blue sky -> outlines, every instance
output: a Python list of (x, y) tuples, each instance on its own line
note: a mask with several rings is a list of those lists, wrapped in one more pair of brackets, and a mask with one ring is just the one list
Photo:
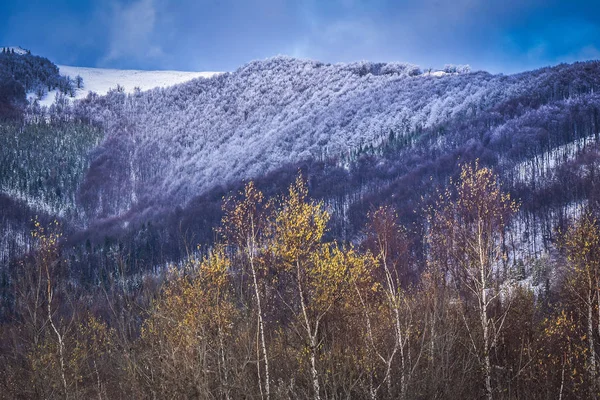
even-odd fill
[(179, 1), (157, 0), (0, 0), (0, 45), (20, 45), (59, 64), (115, 68), (231, 71), (251, 60), (282, 54), (331, 62), (343, 62), (360, 60), (412, 62), (426, 68), (441, 68), (445, 63), (470, 64), (475, 69), (509, 73), (558, 63), (600, 58), (600, 0), (450, 0), (183, 0)]

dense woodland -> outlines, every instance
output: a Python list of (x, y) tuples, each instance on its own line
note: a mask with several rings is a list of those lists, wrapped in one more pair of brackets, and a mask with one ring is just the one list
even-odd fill
[(158, 267), (184, 258), (190, 243), (213, 243), (212, 227), (221, 219), (220, 198), (243, 187), (243, 179), (253, 179), (266, 196), (275, 196), (291, 183), (299, 168), (303, 171), (316, 198), (323, 200), (332, 213), (332, 237), (350, 241), (357, 241), (371, 206), (392, 203), (404, 225), (422, 225), (422, 219), (412, 211), (438, 187), (459, 174), (458, 163), (480, 159), (483, 165), (494, 167), (509, 192), (522, 201), (517, 240), (523, 262), (539, 257), (551, 248), (556, 227), (564, 224), (571, 211), (597, 201), (597, 139), (600, 122), (600, 62), (564, 65), (508, 76), (462, 70), (437, 77), (410, 65), (363, 63), (333, 65), (281, 57), (248, 64), (237, 71), (168, 88), (128, 94), (118, 87), (106, 96), (91, 95), (74, 105), (61, 96), (49, 109), (32, 104), (22, 110), (22, 119), (1, 124), (6, 146), (0, 147), (0, 185), (9, 205), (1, 217), (9, 228), (0, 245), (0, 259), (4, 262), (28, 248), (31, 216), (60, 217), (70, 240), (90, 256), (78, 269), (93, 276), (107, 249), (119, 245), (132, 254), (144, 253), (141, 264), (132, 256), (133, 269)]
[(115, 260), (115, 267), (102, 271), (102, 279), (90, 290), (69, 278), (72, 265), (61, 250), (61, 228), (56, 222), (46, 226), (36, 221), (31, 235), (36, 245), (10, 277), (10, 290), (1, 328), (1, 395), (5, 398), (271, 398), (275, 399), (400, 398), (526, 398), (530, 399), (593, 398), (600, 394), (598, 357), (600, 281), (600, 225), (591, 210), (572, 221), (560, 236), (554, 288), (541, 290), (519, 279), (519, 269), (502, 267), (508, 255), (506, 240), (520, 204), (501, 188), (493, 171), (476, 163), (463, 165), (458, 181), (440, 189), (432, 206), (418, 211), (427, 217), (426, 262), (419, 266), (413, 256), (414, 244), (391, 205), (370, 211), (360, 246), (326, 239), (330, 215), (323, 203), (312, 200), (300, 175), (284, 195), (267, 200), (251, 181), (242, 192), (223, 199), (223, 219), (215, 229), (216, 242), (209, 249), (191, 248), (184, 264), (170, 267), (161, 274), (129, 278), (123, 253), (106, 254)]
[[(436, 74), (408, 64), (366, 62), (334, 65), (282, 57), (249, 63), (236, 71), (167, 88), (127, 94), (120, 88), (73, 103), (65, 95), (72, 84), (50, 61), (32, 55), (1, 52), (0, 61), (9, 63), (0, 83), (0, 397), (11, 398), (424, 398), (594, 398), (600, 395), (598, 345), (600, 338), (599, 246), (600, 186), (600, 62), (575, 63), (507, 76), (470, 71), (468, 67), (450, 65)], [(41, 86), (60, 89), (61, 82), (68, 84), (48, 109), (25, 98)]]
[(60, 75), (58, 67), (46, 58), (33, 55), (29, 52), (15, 53), (14, 49), (3, 47), (0, 51), (0, 120), (20, 118), (21, 114), (20, 109), (26, 106), (26, 93), (31, 93), (38, 99), (43, 97), (50, 91), (57, 88), (62, 95), (74, 95), (75, 87), (75, 81), (69, 77)]

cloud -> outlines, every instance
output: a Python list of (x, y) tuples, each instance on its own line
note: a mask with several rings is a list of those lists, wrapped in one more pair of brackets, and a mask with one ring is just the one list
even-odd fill
[[(377, 9), (373, 3), (382, 1), (375, 0), (371, 3), (361, 0), (332, 0), (328, 3), (312, 0), (308, 0), (299, 4), (297, 11), (300, 28), (295, 35), (281, 51), (296, 57), (316, 59), (324, 61), (336, 62), (341, 61), (353, 61), (375, 56), (374, 51), (385, 40), (381, 24), (377, 27), (376, 18)], [(357, 53), (363, 56), (357, 57)]]
[[(438, 69), (447, 63), (469, 64), (475, 69), (485, 69), (494, 72), (512, 72), (558, 63), (599, 57), (600, 41), (599, 0), (510, 0), (497, 1), (473, 0), (140, 0), (71, 1), (21, 0), (17, 2), (0, 2), (0, 19), (6, 16), (7, 22), (0, 25), (0, 35), (6, 43), (22, 45), (59, 63), (116, 68), (210, 70), (233, 70), (250, 60), (285, 54), (331, 62), (341, 62), (365, 59), (376, 61), (404, 61)], [(23, 21), (27, 21), (38, 29), (23, 29)]]
[(110, 19), (108, 50), (104, 57), (101, 59), (100, 64), (104, 65), (115, 62), (121, 61), (126, 58), (141, 61), (155, 60), (161, 58), (164, 54), (163, 50), (159, 44), (155, 41), (157, 20), (157, 15), (156, 6), (154, 0), (138, 0), (126, 5), (116, 3), (113, 7)]
[(299, 57), (321, 59), (328, 61), (337, 59), (347, 61), (353, 60), (359, 54), (377, 46), (380, 38), (378, 32), (369, 21), (364, 21), (356, 19), (347, 19), (316, 26), (300, 40), (296, 41), (291, 48), (291, 55)]

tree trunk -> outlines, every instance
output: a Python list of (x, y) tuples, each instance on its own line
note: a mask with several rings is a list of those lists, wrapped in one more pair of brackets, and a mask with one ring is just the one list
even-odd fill
[(589, 283), (587, 303), (587, 319), (588, 324), (587, 328), (588, 350), (589, 353), (588, 358), (588, 371), (590, 379), (591, 393), (590, 398), (596, 398), (597, 385), (596, 380), (596, 361), (595, 357), (594, 334), (593, 330), (594, 326), (593, 315), (593, 290), (591, 280)]
[(483, 297), (484, 301), (483, 305), (484, 309), (482, 311), (482, 321), (484, 341), (484, 366), (485, 378), (486, 396), (488, 400), (492, 400), (493, 398), (492, 392), (491, 375), (491, 364), (489, 350), (490, 337), (489, 336), (489, 327), (487, 315), (487, 312), (485, 308), (485, 301), (486, 297), (484, 288), (483, 293)]
[[(257, 304), (258, 320), (261, 347), (265, 368), (265, 385), (266, 399), (270, 400), (270, 380), (269, 363), (265, 338), (262, 305), (258, 283), (256, 269), (254, 262), (254, 258), (256, 253), (256, 239), (257, 235), (254, 218), (251, 216), (250, 225), (250, 235), (247, 239), (246, 244), (246, 250), (250, 263), (254, 289)], [(259, 386), (260, 384), (260, 365), (259, 367)]]
[(268, 360), (266, 344), (264, 332), (264, 325), (262, 313), (262, 309), (259, 290), (257, 280), (256, 273), (252, 255), (250, 261), (254, 287), (257, 304), (258, 312), (258, 318), (262, 353), (264, 361), (265, 367), (265, 388), (266, 396), (267, 400), (270, 400), (270, 385), (269, 364)]
[(311, 363), (311, 372), (313, 384), (314, 394), (314, 400), (320, 400), (320, 386), (318, 377), (318, 373), (316, 364), (317, 341), (316, 336), (312, 335), (310, 339), (311, 353), (310, 359)]
[(310, 350), (311, 374), (313, 383), (314, 395), (314, 400), (320, 400), (320, 387), (318, 373), (316, 365), (317, 342), (318, 322), (317, 322), (313, 332), (308, 315), (305, 297), (301, 281), (301, 272), (300, 263), (296, 260), (297, 284), (300, 298), (300, 302), (306, 330), (309, 338)]
[(480, 305), (481, 320), (483, 333), (484, 349), (483, 353), (484, 363), (485, 384), (486, 396), (488, 400), (493, 400), (491, 377), (490, 342), (490, 337), (489, 322), (487, 312), (488, 301), (486, 292), (487, 280), (488, 264), (486, 254), (486, 247), (483, 242), (483, 235), (482, 222), (480, 218), (478, 225), (478, 242), (480, 277), (480, 282), (479, 283), (481, 292)]
[(65, 399), (69, 398), (65, 372), (64, 349), (64, 343), (63, 338), (53, 321), (51, 308), (53, 292), (52, 293), (50, 274), (48, 266), (46, 266), (47, 282), (47, 297), (48, 295), (47, 306), (48, 318), (50, 325), (57, 337), (58, 342), (60, 370), (64, 393)]

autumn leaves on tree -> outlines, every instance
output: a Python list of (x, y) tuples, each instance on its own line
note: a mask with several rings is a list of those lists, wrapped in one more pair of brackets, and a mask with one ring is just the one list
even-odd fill
[[(203, 398), (322, 399), (355, 398), (386, 399), (437, 398), (548, 398), (595, 397), (599, 391), (597, 345), (600, 334), (600, 233), (597, 220), (588, 212), (567, 230), (561, 245), (566, 257), (559, 302), (544, 301), (505, 271), (510, 263), (504, 239), (518, 206), (502, 188), (492, 171), (476, 163), (463, 166), (460, 178), (425, 206), (425, 266), (416, 262), (414, 236), (400, 224), (393, 208), (385, 205), (370, 212), (361, 240), (355, 246), (328, 240), (329, 213), (324, 203), (309, 199), (307, 183), (299, 175), (283, 196), (268, 201), (251, 181), (242, 191), (224, 199), (222, 222), (211, 250), (192, 252), (186, 262), (170, 269), (161, 278), (145, 277), (136, 283), (126, 282), (121, 270), (112, 275), (122, 283), (100, 287), (95, 301), (104, 307), (92, 307), (65, 281), (58, 234), (37, 225), (33, 234), (39, 239), (39, 250), (23, 263), (16, 285), (13, 322), (0, 325), (4, 336), (1, 367), (3, 387), (10, 397), (79, 398)], [(19, 386), (25, 379), (33, 385)]]

